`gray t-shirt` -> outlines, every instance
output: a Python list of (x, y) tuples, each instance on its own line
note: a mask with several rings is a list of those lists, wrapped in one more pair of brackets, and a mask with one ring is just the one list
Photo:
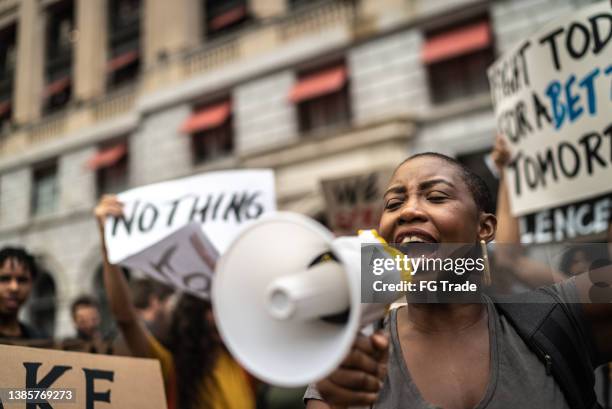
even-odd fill
[[(491, 364), (488, 384), (484, 396), (475, 409), (553, 409), (570, 409), (561, 390), (552, 376), (547, 374), (545, 367), (538, 357), (533, 353), (503, 315), (499, 314), (491, 301), (487, 297)], [(389, 319), (390, 345), (388, 371), (386, 379), (373, 409), (440, 409), (424, 400), (413, 381), (403, 358), (397, 331), (397, 309), (391, 312)], [(571, 279), (552, 287), (565, 303), (578, 303), (579, 299), (574, 280)], [(303, 400), (322, 399), (314, 385), (309, 385)]]

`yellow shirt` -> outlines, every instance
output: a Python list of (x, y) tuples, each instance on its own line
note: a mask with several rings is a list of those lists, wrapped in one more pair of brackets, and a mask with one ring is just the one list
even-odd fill
[[(215, 362), (213, 372), (211, 376), (217, 386), (212, 393), (207, 393), (206, 382), (210, 382), (211, 378), (207, 377), (202, 380), (200, 388), (200, 399), (211, 403), (210, 407), (217, 409), (255, 409), (255, 395), (247, 374), (244, 370), (231, 356), (226, 350), (222, 349), (219, 353)], [(174, 360), (172, 354), (153, 337), (149, 337), (150, 346), (153, 357), (159, 360), (167, 391), (170, 408), (176, 407), (176, 384)]]

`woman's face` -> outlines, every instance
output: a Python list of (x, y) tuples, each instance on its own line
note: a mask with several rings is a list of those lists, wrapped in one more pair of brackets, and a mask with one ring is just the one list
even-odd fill
[(493, 215), (479, 212), (472, 196), (457, 167), (441, 159), (429, 156), (425, 156), (410, 160), (399, 167), (394, 174), (383, 198), (383, 211), (379, 227), (380, 234), (388, 243), (423, 242), (446, 243), (473, 243), (482, 240), (489, 241), (494, 238), (496, 222)]

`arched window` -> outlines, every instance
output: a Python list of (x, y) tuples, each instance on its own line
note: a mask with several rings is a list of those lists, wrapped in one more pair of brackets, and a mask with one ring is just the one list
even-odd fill
[(52, 337), (54, 333), (56, 317), (56, 287), (54, 278), (49, 272), (41, 269), (33, 285), (32, 291), (25, 307), (25, 311), (26, 321), (34, 328), (47, 336)]

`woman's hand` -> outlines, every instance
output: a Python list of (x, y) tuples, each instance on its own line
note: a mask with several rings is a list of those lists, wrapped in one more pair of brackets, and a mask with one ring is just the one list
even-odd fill
[(330, 404), (332, 408), (338, 408), (350, 406), (369, 405), (374, 403), (382, 386), (387, 370), (389, 339), (381, 333), (376, 333), (371, 336), (359, 335), (355, 341), (351, 350), (338, 369), (317, 384), (317, 388), (326, 403)]
[(98, 223), (98, 226), (103, 230), (106, 219), (108, 216), (121, 217), (123, 214), (123, 204), (118, 200), (116, 195), (103, 195), (102, 197), (94, 209), (94, 214)]
[(495, 145), (491, 153), (491, 157), (496, 166), (499, 173), (502, 174), (506, 165), (510, 162), (511, 156), (510, 152), (508, 148), (505, 140), (499, 133), (496, 137)]
[(103, 255), (106, 259), (106, 244), (104, 236), (104, 228), (107, 216), (119, 217), (123, 216), (123, 204), (117, 199), (116, 195), (103, 195), (102, 197), (94, 209), (94, 215), (97, 221), (102, 247)]

